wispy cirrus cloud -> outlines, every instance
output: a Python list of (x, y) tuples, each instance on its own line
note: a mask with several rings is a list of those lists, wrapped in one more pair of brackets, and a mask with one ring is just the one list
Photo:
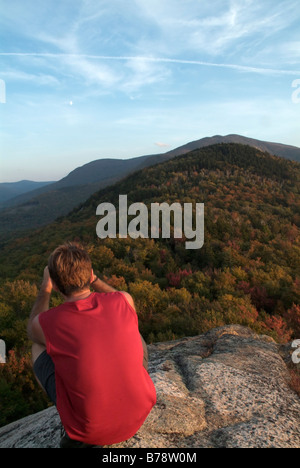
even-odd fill
[[(273, 49), (279, 45), (268, 42), (267, 38), (272, 37), (289, 26), (293, 9), (299, 4), (294, 0), (276, 3), (266, 0), (262, 4), (252, 0), (239, 1), (235, 0), (217, 0), (213, 4), (188, 0), (184, 2), (177, 0), (151, 0), (136, 0), (128, 5), (118, 1), (109, 7), (103, 2), (96, 3), (81, 0), (70, 14), (70, 20), (56, 23), (55, 18), (42, 30), (25, 26), (26, 35), (34, 37), (42, 51), (23, 50), (19, 52), (1, 51), (0, 56), (28, 59), (39, 58), (44, 60), (43, 67), (52, 71), (43, 75), (53, 78), (53, 82), (71, 76), (76, 80), (83, 80), (85, 84), (99, 86), (131, 93), (145, 87), (161, 83), (167, 83), (173, 72), (172, 65), (203, 67), (270, 76), (279, 75), (299, 76), (300, 73), (292, 57), (284, 67), (284, 51), (281, 55), (282, 60), (278, 65)], [(112, 20), (112, 8), (116, 17), (123, 15), (124, 21), (119, 24), (120, 32), (109, 30), (108, 25)], [(280, 45), (280, 50), (290, 50), (289, 57), (297, 56), (296, 41)], [(119, 47), (119, 34), (123, 39), (122, 49), (126, 49), (131, 53), (125, 54), (106, 53)], [(46, 13), (41, 7), (37, 14), (42, 19)], [(20, 16), (17, 22), (21, 24)], [(103, 54), (98, 52), (103, 48)]]
[(297, 0), (278, 1), (268, 0), (261, 2), (254, 0), (216, 0), (212, 2), (196, 2), (189, 0), (184, 2), (177, 0), (154, 0), (150, 2), (145, 0), (136, 0), (146, 18), (151, 20), (159, 32), (152, 40), (144, 37), (136, 44), (140, 51), (144, 51), (150, 55), (150, 51), (156, 50), (158, 54), (175, 58), (179, 55), (194, 59), (200, 55), (204, 59), (213, 58), (213, 61), (223, 59), (242, 65), (255, 66), (260, 64), (260, 56), (264, 57), (265, 48), (270, 50), (269, 63), (277, 64), (276, 53), (279, 45), (284, 46), (285, 41), (281, 34), (287, 30), (291, 38), (293, 35), (291, 27), (295, 21), (299, 20), (298, 9), (299, 5)]
[(41, 73), (39, 74), (29, 73), (19, 70), (13, 70), (9, 71), (1, 71), (1, 78), (5, 80), (33, 82), (39, 85), (52, 86), (57, 86), (59, 83), (58, 79), (54, 76), (46, 74)]
[(22, 162), (16, 159), (20, 154), (28, 162), (34, 153), (51, 155), (49, 165), (60, 167), (64, 148), (71, 154), (82, 155), (80, 160), (70, 160), (69, 170), (88, 161), (88, 154), (106, 157), (110, 155), (151, 154), (156, 141), (157, 152), (167, 143), (173, 147), (208, 135), (238, 133), (269, 140), (280, 138), (284, 142), (300, 145), (298, 123), (299, 107), (292, 102), (292, 81), (300, 77), (299, 29), (300, 21), (299, 0), (216, 0), (212, 2), (207, 0), (112, 0), (91, 0), (32, 2), (0, 0), (0, 78), (6, 82), (8, 105), (0, 105), (7, 131), (5, 151), (12, 175), (16, 166), (22, 167)]

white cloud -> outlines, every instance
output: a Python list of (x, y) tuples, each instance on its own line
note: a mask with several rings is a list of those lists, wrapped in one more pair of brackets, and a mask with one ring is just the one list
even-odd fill
[(59, 84), (59, 80), (54, 76), (41, 73), (37, 74), (29, 73), (19, 70), (11, 70), (7, 71), (1, 71), (1, 77), (6, 80), (13, 81), (25, 81), (34, 83), (38, 85), (51, 86), (56, 86)]
[(69, 72), (73, 73), (78, 77), (80, 77), (84, 80), (86, 84), (93, 84), (108, 87), (115, 85), (119, 80), (119, 76), (114, 72), (113, 68), (98, 62), (92, 61), (87, 58), (87, 57), (79, 55), (74, 55), (70, 56), (65, 56), (65, 64), (69, 68)]
[(124, 74), (121, 85), (121, 90), (129, 93), (138, 91), (142, 88), (159, 83), (159, 82), (166, 81), (169, 79), (171, 72), (167, 67), (165, 63), (158, 61), (152, 61), (142, 57), (130, 57), (126, 58), (124, 57), (119, 60), (125, 60), (125, 67)]
[(299, 2), (295, 0), (278, 1), (268, 0), (261, 2), (254, 0), (217, 0), (210, 2), (187, 0), (183, 2), (179, 0), (151, 0), (135, 0), (139, 7), (144, 13), (145, 19), (153, 21), (158, 31), (155, 37), (147, 37), (143, 36), (136, 46), (140, 54), (149, 55), (154, 53), (175, 58), (179, 56), (187, 58), (212, 57), (235, 58), (239, 57), (241, 65), (247, 63), (254, 65), (252, 58), (272, 44), (273, 64), (276, 63), (276, 49), (281, 40), (278, 36), (279, 32), (289, 29), (299, 15)]
[(162, 142), (156, 142), (155, 145), (162, 148), (166, 148), (170, 147), (170, 145)]

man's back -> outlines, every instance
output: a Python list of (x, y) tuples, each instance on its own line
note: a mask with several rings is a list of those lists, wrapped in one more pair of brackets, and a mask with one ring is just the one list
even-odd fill
[(116, 292), (106, 294), (92, 293), (88, 298), (73, 302), (68, 302), (39, 315), (40, 324), (46, 337), (47, 351), (52, 358), (55, 366), (57, 401), (57, 407), (63, 424), (70, 438), (91, 444), (109, 445), (123, 441), (133, 436), (142, 425), (156, 401), (155, 387), (143, 365), (143, 348), (139, 332), (136, 312), (129, 304), (122, 293)]

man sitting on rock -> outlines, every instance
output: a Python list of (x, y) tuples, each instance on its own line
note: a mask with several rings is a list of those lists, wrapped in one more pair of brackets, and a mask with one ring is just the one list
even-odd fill
[[(89, 256), (81, 246), (71, 243), (59, 246), (51, 255), (45, 269), (41, 288), (31, 313), (28, 325), (28, 336), (33, 341), (32, 352), (33, 368), (37, 379), (57, 408), (66, 433), (61, 442), (60, 447), (84, 447), (94, 445), (111, 445), (131, 438), (143, 424), (156, 401), (155, 387), (147, 371), (148, 363), (147, 347), (139, 332), (137, 315), (132, 297), (127, 292), (118, 292), (95, 276)], [(49, 310), (49, 303), (52, 289), (61, 293), (64, 299), (64, 303)]]

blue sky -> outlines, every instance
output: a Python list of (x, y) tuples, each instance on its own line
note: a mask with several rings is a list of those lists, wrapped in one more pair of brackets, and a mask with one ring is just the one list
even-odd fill
[(96, 159), (105, 158), (126, 158), (164, 152), (194, 140), (213, 135), (236, 133), (255, 138), (300, 146), (299, 118), (300, 114), (300, 66), (300, 17), (299, 0), (87, 0), (0, 0), (0, 182), (26, 179), (37, 180), (58, 180), (75, 168)]

